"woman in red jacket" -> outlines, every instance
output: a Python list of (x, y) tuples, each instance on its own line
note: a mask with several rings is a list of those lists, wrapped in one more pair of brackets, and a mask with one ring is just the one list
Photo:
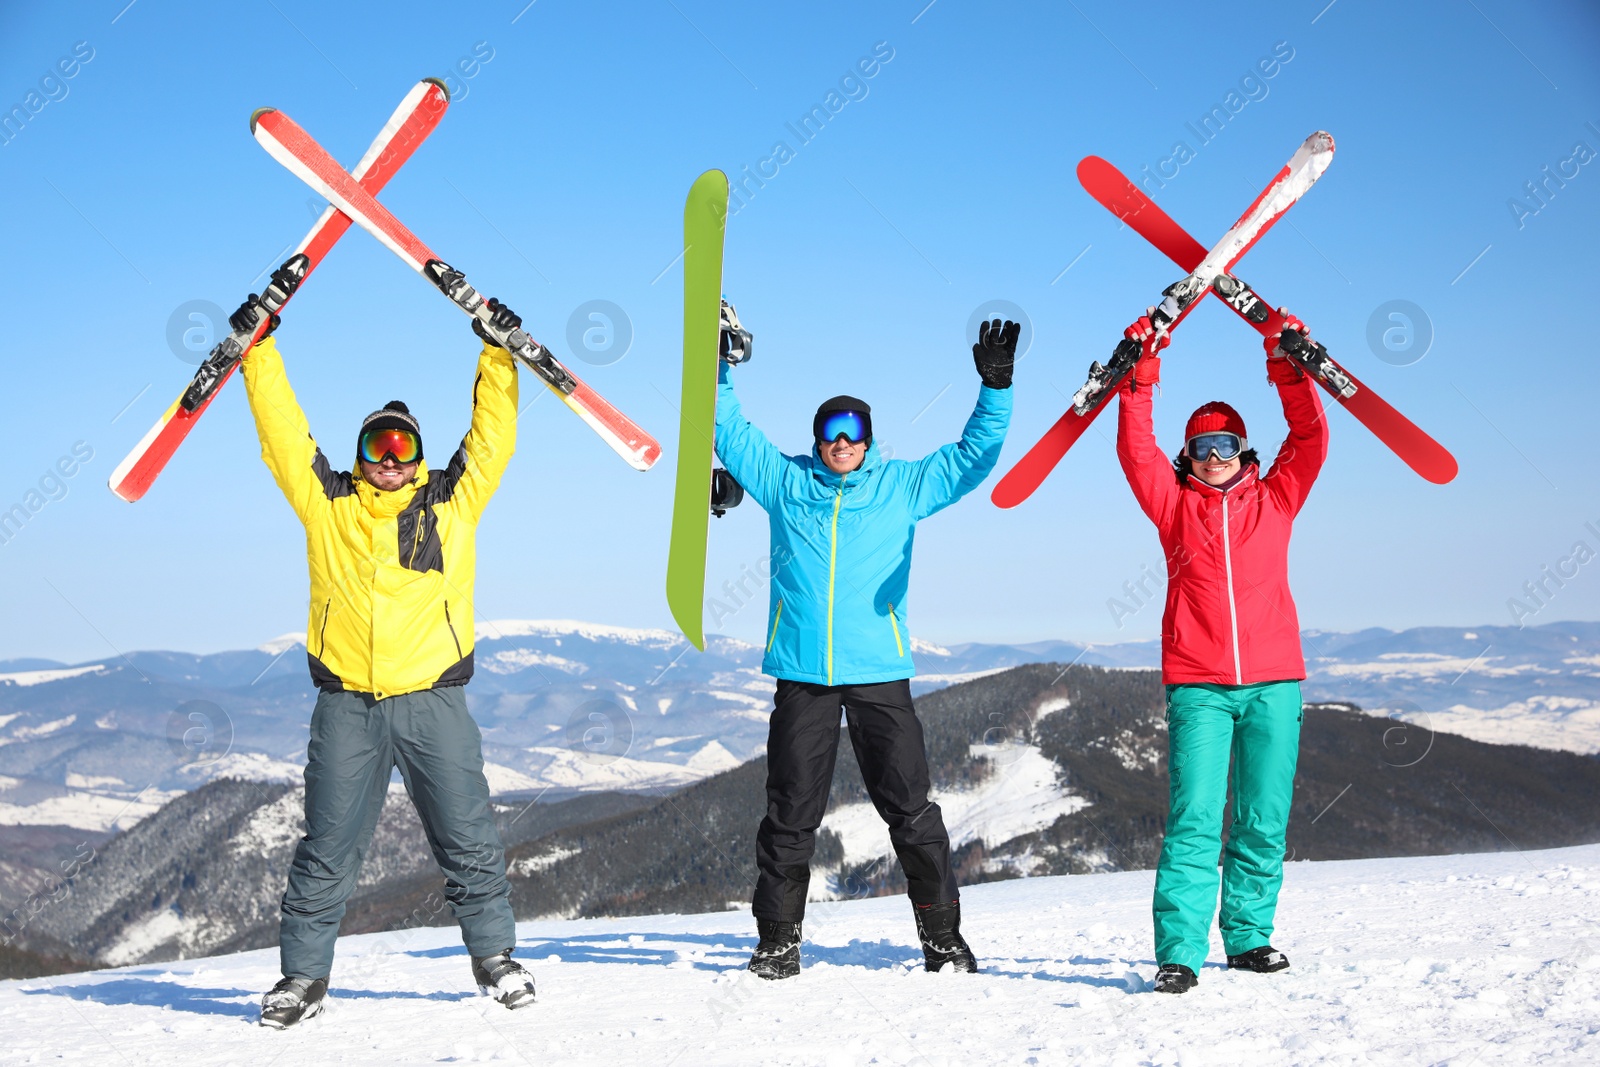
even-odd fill
[[(1288, 967), (1288, 960), (1270, 945), (1298, 750), (1302, 705), (1299, 683), (1305, 676), (1297, 617), (1287, 580), (1287, 555), (1292, 526), (1326, 457), (1327, 430), (1315, 383), (1278, 349), (1278, 335), (1266, 339), (1268, 377), (1277, 389), (1290, 432), (1270, 470), (1262, 475), (1241, 416), (1229, 405), (1212, 401), (1192, 413), (1185, 428), (1185, 447), (1172, 461), (1156, 443), (1150, 411), (1165, 335), (1157, 339), (1147, 316), (1126, 331), (1146, 349), (1120, 395), (1118, 457), (1140, 506), (1157, 528), (1169, 568), (1162, 632), (1162, 668), (1169, 735), (1170, 808), (1153, 903), (1158, 992), (1181, 993), (1193, 987), (1208, 952), (1212, 915), (1218, 913), (1218, 861), (1230, 763), (1234, 762), (1234, 816), (1222, 862), (1219, 924), (1230, 967), (1266, 973)], [(1281, 310), (1285, 328), (1305, 333), (1304, 323)]]

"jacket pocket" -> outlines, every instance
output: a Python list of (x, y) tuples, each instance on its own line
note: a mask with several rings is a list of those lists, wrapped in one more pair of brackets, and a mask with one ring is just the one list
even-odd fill
[(455, 645), (458, 660), (464, 656), (457, 633), (454, 627), (449, 613), (448, 600), (444, 601), (444, 611), (445, 619)]
[(770, 654), (775, 643), (779, 622), (781, 618), (783, 607), (783, 602), (781, 598), (778, 601), (765, 651)]
[(888, 615), (893, 633), (897, 651), (897, 656), (904, 658), (905, 651), (898, 626), (893, 604), (888, 604)]

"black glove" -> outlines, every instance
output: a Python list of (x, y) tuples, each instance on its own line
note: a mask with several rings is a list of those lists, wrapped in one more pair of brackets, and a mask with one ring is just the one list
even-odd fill
[[(494, 298), (489, 298), (487, 306), (491, 312), (491, 323), (496, 329), (507, 333), (514, 329), (519, 329), (523, 322), (517, 314)], [(471, 325), (476, 335), (490, 345), (499, 346), (499, 342), (489, 335), (479, 320), (475, 316)]]
[(257, 340), (266, 339), (281, 323), (279, 315), (267, 311), (258, 294), (252, 293), (229, 318), (229, 325), (235, 332), (252, 333), (262, 315), (268, 315), (270, 319), (268, 327)]
[(1020, 323), (996, 319), (981, 323), (978, 342), (972, 347), (976, 366), (984, 385), (996, 389), (1006, 389), (1011, 387), (1016, 347), (1020, 332)]

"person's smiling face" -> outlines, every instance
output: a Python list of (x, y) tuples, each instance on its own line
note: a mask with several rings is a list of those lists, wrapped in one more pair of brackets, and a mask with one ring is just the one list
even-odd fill
[(826, 466), (835, 473), (845, 474), (857, 469), (863, 461), (867, 450), (867, 442), (851, 442), (842, 436), (829, 443), (818, 443), (818, 451)]

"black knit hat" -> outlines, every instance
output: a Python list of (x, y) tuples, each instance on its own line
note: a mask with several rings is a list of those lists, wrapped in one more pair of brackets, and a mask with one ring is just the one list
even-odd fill
[(361, 437), (371, 430), (393, 429), (407, 431), (416, 435), (418, 440), (418, 460), (422, 459), (422, 440), (418, 420), (410, 413), (406, 403), (397, 400), (389, 402), (383, 408), (373, 412), (366, 416), (359, 431), (356, 451), (359, 457), (361, 446)]
[(866, 432), (866, 439), (870, 441), (872, 434), (870, 405), (860, 399), (846, 395), (839, 395), (824, 401), (818, 408), (813, 421), (813, 440), (822, 440), (823, 426), (829, 414), (841, 411), (851, 411), (858, 412), (864, 416)]

